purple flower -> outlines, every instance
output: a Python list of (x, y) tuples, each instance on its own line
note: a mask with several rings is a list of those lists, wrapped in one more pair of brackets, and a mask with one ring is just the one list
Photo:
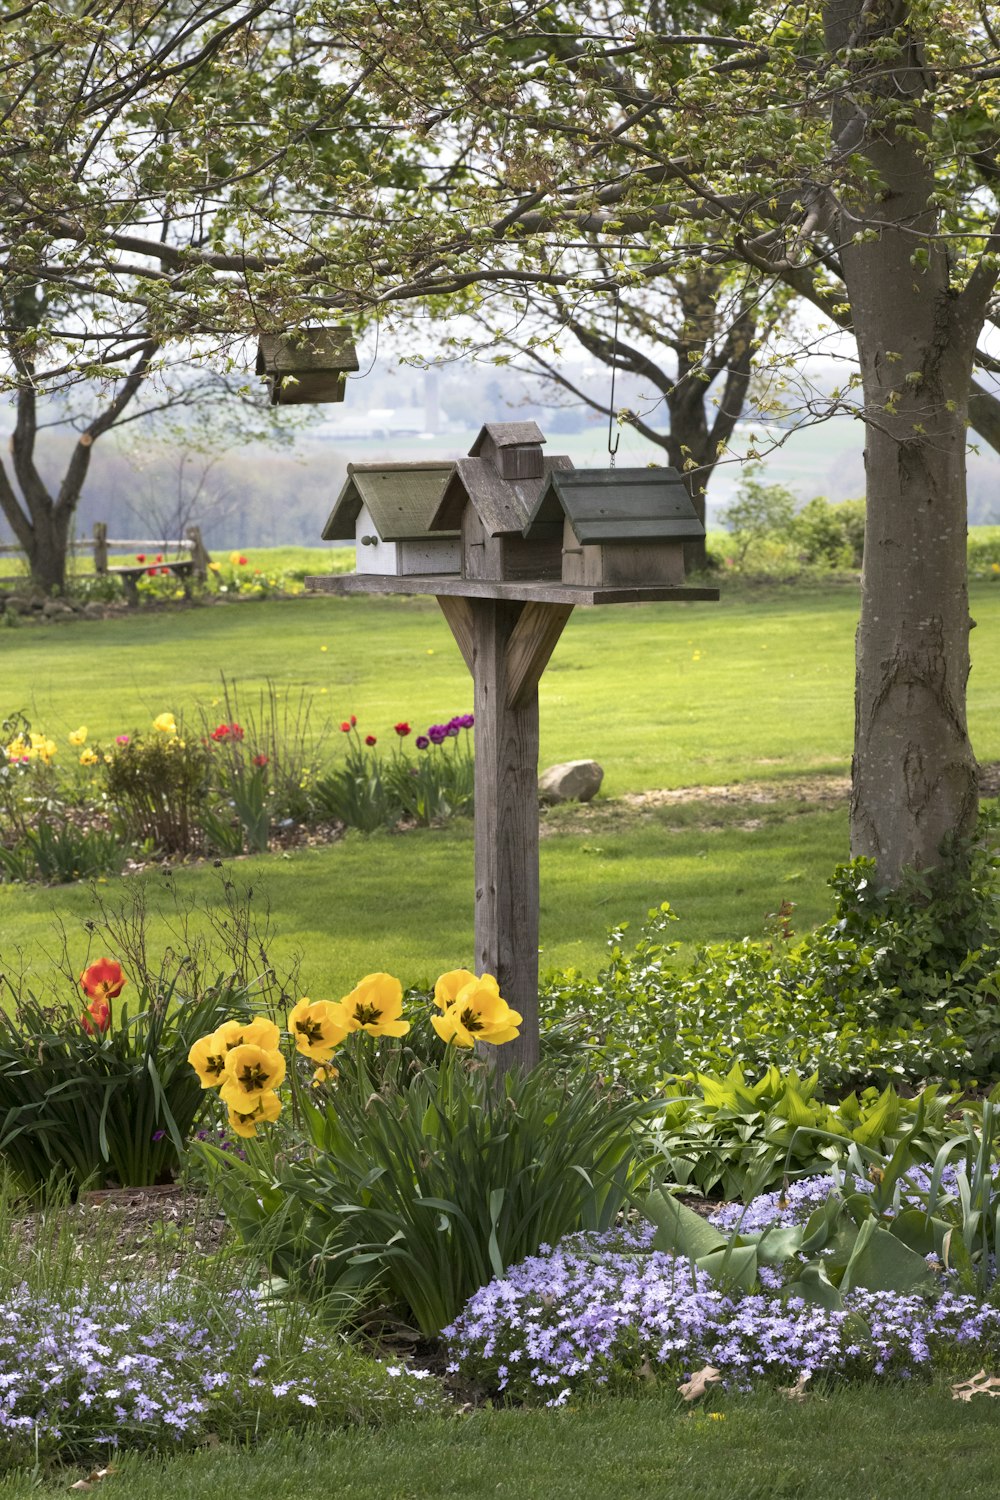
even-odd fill
[(441, 744), (448, 735), (448, 729), (447, 725), (437, 724), (429, 727), (428, 734), (431, 741), (436, 745)]
[(460, 727), (467, 730), (473, 728), (475, 722), (473, 714), (466, 714), (460, 716), (457, 721)]
[(415, 742), (416, 748), (420, 750), (426, 750), (429, 746), (430, 742), (427, 736), (421, 735), (416, 737)]
[(151, 1139), (154, 1143), (163, 1140), (166, 1135), (166, 1131), (163, 1129), (158, 1129), (152, 1133)]

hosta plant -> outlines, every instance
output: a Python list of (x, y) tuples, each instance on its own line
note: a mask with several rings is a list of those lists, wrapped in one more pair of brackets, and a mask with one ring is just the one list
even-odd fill
[(738, 1062), (726, 1076), (698, 1073), (693, 1080), (679, 1080), (675, 1088), (681, 1096), (668, 1100), (656, 1121), (653, 1138), (671, 1179), (686, 1190), (720, 1195), (725, 1199), (748, 1198), (781, 1181), (818, 1172), (845, 1158), (852, 1142), (890, 1154), (922, 1109), (923, 1129), (910, 1141), (915, 1160), (931, 1161), (951, 1132), (951, 1122), (964, 1096), (930, 1085), (916, 1098), (901, 1097), (891, 1085), (881, 1092), (872, 1087), (830, 1103), (817, 1098), (818, 1071), (807, 1078), (771, 1066), (757, 1081), (748, 1081)]
[(960, 1290), (984, 1298), (995, 1277), (1000, 1235), (1000, 1187), (997, 1182), (997, 1155), (1000, 1144), (1000, 1109), (995, 1101), (986, 1100), (979, 1121), (969, 1114), (936, 1154), (931, 1168), (915, 1168), (914, 1146), (924, 1127), (923, 1106), (918, 1102), (913, 1123), (888, 1159), (856, 1141), (849, 1146), (843, 1172), (835, 1168), (829, 1193), (803, 1224), (775, 1223), (744, 1233), (741, 1222), (727, 1235), (690, 1210), (671, 1193), (660, 1188), (647, 1196), (643, 1209), (657, 1228), (650, 1248), (688, 1257), (693, 1267), (725, 1285), (752, 1291), (760, 1281), (762, 1267), (782, 1267), (784, 1294), (831, 1309), (842, 1309), (844, 1294), (858, 1288), (907, 1294), (934, 1294), (947, 1278)]

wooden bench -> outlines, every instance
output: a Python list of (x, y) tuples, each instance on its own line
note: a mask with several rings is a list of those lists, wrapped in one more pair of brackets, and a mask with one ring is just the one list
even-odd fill
[(190, 596), (190, 580), (195, 570), (195, 562), (190, 558), (185, 559), (167, 559), (153, 564), (115, 565), (107, 566), (101, 576), (115, 576), (121, 579), (126, 598), (130, 604), (137, 605), (139, 601), (137, 582), (144, 576), (155, 575), (165, 569), (182, 580), (185, 596)]

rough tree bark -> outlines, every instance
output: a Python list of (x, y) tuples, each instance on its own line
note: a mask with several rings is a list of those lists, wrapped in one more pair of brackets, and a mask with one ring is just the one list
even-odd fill
[(37, 400), (29, 369), (21, 369), (25, 381), (17, 391), (15, 425), (10, 444), (13, 479), (0, 459), (0, 506), (27, 558), (33, 586), (46, 594), (65, 592), (68, 546), (74, 516), (89, 468), (94, 441), (114, 426), (142, 386), (158, 347), (151, 339), (142, 344), (133, 365), (113, 399), (80, 434), (56, 494), (51, 493), (34, 463), (37, 432)]
[[(943, 836), (970, 832), (977, 812), (977, 770), (966, 722), (965, 689), (969, 668), (969, 616), (966, 577), (966, 426), (976, 331), (975, 288), (957, 295), (950, 287), (945, 246), (929, 201), (936, 182), (917, 145), (881, 120), (874, 126), (863, 105), (844, 100), (834, 110), (835, 143), (842, 151), (862, 150), (884, 184), (875, 201), (842, 205), (839, 237), (862, 374), (866, 413), (867, 520), (860, 621), (857, 634), (856, 716), (851, 821), (852, 851), (876, 858), (880, 879), (895, 885), (904, 866), (928, 867), (937, 863)], [(827, 40), (838, 52), (901, 24), (901, 6), (891, 3), (872, 8), (865, 0), (836, 0), (826, 6)], [(918, 102), (928, 84), (915, 41), (903, 63), (863, 82), (856, 99), (886, 88)]]

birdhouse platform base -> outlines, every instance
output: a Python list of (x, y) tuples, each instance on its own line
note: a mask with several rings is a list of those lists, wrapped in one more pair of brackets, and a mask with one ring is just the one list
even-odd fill
[(489, 599), (529, 603), (589, 606), (612, 604), (717, 601), (720, 593), (716, 588), (688, 586), (593, 586), (537, 581), (498, 581), (464, 578), (456, 576), (414, 575), (407, 576), (342, 574), (329, 576), (312, 576), (305, 579), (306, 588), (317, 592), (336, 595), (379, 594), (462, 596), (471, 599)]

